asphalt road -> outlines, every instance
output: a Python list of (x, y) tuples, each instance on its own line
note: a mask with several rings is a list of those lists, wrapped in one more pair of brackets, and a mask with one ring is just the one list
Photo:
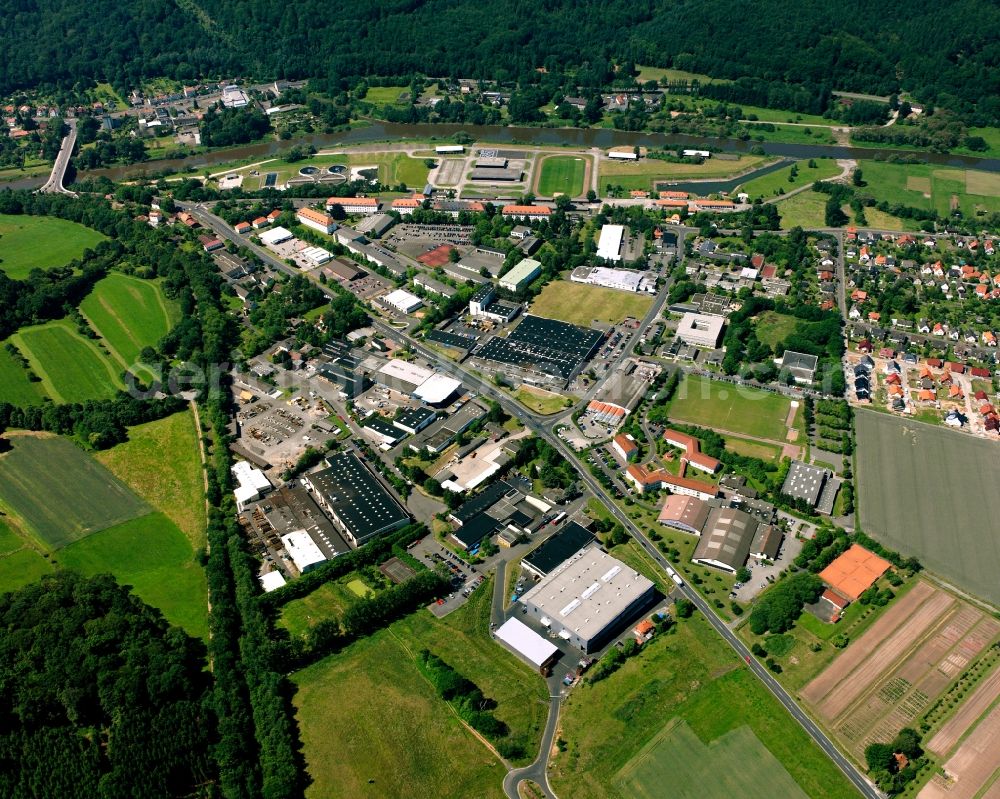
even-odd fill
[[(403, 332), (377, 319), (373, 319), (373, 326), (387, 337), (404, 343), (427, 360), (440, 365), (442, 370), (459, 376), (467, 386), (498, 402), (506, 412), (516, 417), (537, 435), (544, 438), (572, 463), (586, 486), (643, 546), (665, 574), (668, 562), (646, 537), (619, 508), (576, 455), (551, 428), (552, 421), (528, 410), (515, 400), (457, 364), (442, 361), (437, 354)], [(884, 799), (884, 795), (848, 760), (810, 717), (804, 713), (794, 699), (725, 624), (702, 597), (686, 584), (679, 589), (705, 616), (719, 635), (731, 646), (759, 679), (867, 799)], [(558, 715), (559, 698), (553, 698), (539, 756), (531, 766), (508, 773), (504, 783), (508, 796), (516, 797), (516, 783), (527, 777), (546, 787), (545, 769)], [(222, 220), (199, 207), (188, 206), (202, 223), (214, 229), (219, 235), (250, 248), (263, 260), (283, 272), (296, 275), (300, 272), (274, 258), (271, 254), (240, 237)], [(635, 335), (640, 335), (651, 320), (648, 315)], [(317, 283), (329, 296), (334, 294), (330, 288)]]
[(76, 119), (66, 119), (69, 130), (68, 134), (64, 138), (59, 152), (54, 163), (52, 171), (47, 181), (37, 191), (41, 193), (62, 193), (76, 196), (76, 194), (65, 189), (63, 181), (76, 141), (77, 134), (76, 125)]

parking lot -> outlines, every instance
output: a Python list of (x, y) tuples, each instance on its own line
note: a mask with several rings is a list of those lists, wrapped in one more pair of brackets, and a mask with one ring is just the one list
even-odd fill
[(410, 548), (411, 555), (432, 568), (442, 564), (451, 573), (453, 592), (428, 607), (435, 616), (442, 617), (453, 611), (465, 603), (474, 590), (479, 589), (486, 578), (477, 568), (466, 563), (435, 540), (433, 536), (427, 535)]
[(734, 592), (737, 600), (741, 602), (749, 602), (762, 592), (768, 584), (777, 580), (780, 572), (788, 568), (801, 550), (802, 542), (790, 534), (786, 534), (780, 550), (778, 560), (770, 565), (765, 565), (761, 562), (751, 558), (747, 565), (751, 572), (751, 579)]

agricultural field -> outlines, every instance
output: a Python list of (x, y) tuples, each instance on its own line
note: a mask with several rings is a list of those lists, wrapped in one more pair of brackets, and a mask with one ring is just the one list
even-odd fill
[(537, 185), (537, 190), (540, 195), (550, 197), (559, 194), (564, 194), (574, 198), (584, 193), (584, 179), (587, 161), (583, 157), (567, 156), (547, 156), (541, 162), (540, 173)]
[(33, 268), (44, 269), (66, 265), (72, 260), (80, 257), (86, 249), (92, 248), (106, 238), (100, 233), (77, 223), (54, 217), (0, 214), (0, 270), (13, 279), (25, 279)]
[(192, 412), (185, 411), (166, 418), (129, 428), (127, 441), (95, 454), (97, 460), (153, 507), (162, 512), (187, 536), (193, 548), (198, 549), (205, 545), (206, 512), (204, 494), (204, 479), (199, 451), (199, 443)]
[[(737, 190), (749, 193), (751, 200), (758, 197), (766, 199), (821, 180), (826, 180), (840, 174), (841, 169), (833, 159), (815, 159), (815, 168), (809, 168), (809, 160), (802, 160), (776, 171), (751, 180), (741, 185)], [(791, 172), (793, 165), (797, 170), (797, 175), (792, 179)]]
[(966, 216), (974, 216), (977, 211), (992, 212), (1000, 211), (1000, 176), (992, 173), (922, 164), (896, 164), (878, 161), (863, 161), (859, 163), (866, 184), (865, 191), (879, 200), (934, 210), (945, 218), (950, 214), (953, 200)]
[(795, 227), (801, 227), (805, 229), (812, 229), (825, 227), (825, 208), (827, 196), (814, 191), (808, 190), (787, 199), (781, 200), (776, 204), (781, 220), (781, 227), (784, 231)]
[[(995, 443), (957, 434), (944, 428), (911, 422), (889, 415), (861, 410), (856, 414), (858, 499), (861, 525), (866, 532), (905, 556), (914, 555), (928, 568), (956, 584), (995, 603), (1000, 602), (1000, 584), (995, 577), (1000, 571), (1000, 553), (995, 546), (995, 519), (1000, 517), (1000, 495), (992, 488), (996, 454)], [(942, 486), (941, 475), (948, 475), (947, 489)]]
[(207, 583), (204, 571), (195, 559), (194, 549), (185, 534), (163, 513), (153, 513), (100, 531), (67, 546), (57, 554), (57, 560), (60, 565), (89, 575), (104, 572), (111, 572), (120, 583), (133, 586), (135, 593), (147, 603), (160, 609), (168, 621), (181, 627), (191, 635), (204, 638), (208, 635)]
[(836, 735), (856, 760), (863, 761), (865, 747), (872, 742), (890, 742), (904, 726), (914, 728), (959, 675), (987, 650), (1000, 634), (1000, 620), (924, 581), (919, 581), (905, 597), (900, 599), (801, 691), (801, 696)]
[(622, 795), (642, 799), (655, 799), (664, 795), (664, 786), (670, 785), (669, 794), (672, 799), (730, 799), (735, 796), (751, 799), (769, 799), (778, 795), (784, 799), (808, 799), (783, 766), (760, 741), (748, 726), (738, 727), (705, 745), (684, 721), (672, 721), (631, 761), (620, 772), (616, 785)]
[[(716, 760), (681, 761), (683, 751), (708, 751), (723, 759), (743, 755), (739, 776), (756, 763), (771, 764), (764, 785), (754, 786), (751, 779), (742, 779), (738, 795), (765, 796), (756, 792), (771, 784), (768, 796), (807, 796), (816, 799), (845, 799), (856, 796), (850, 783), (720, 639), (700, 613), (680, 623), (674, 634), (656, 637), (607, 680), (574, 688), (562, 707), (560, 737), (568, 743), (567, 751), (556, 753), (549, 779), (556, 794), (564, 799), (604, 796), (667, 796), (732, 797), (732, 772), (722, 767), (697, 773), (698, 763)], [(697, 793), (692, 793), (690, 780), (701, 778)], [(782, 786), (793, 792), (774, 791), (773, 786)]]
[(10, 339), (29, 362), (33, 371), (41, 380), (40, 385), (45, 394), (58, 403), (81, 402), (88, 400), (109, 398), (124, 386), (120, 375), (121, 369), (95, 342), (82, 336), (68, 318), (19, 329)]
[(55, 550), (98, 531), (126, 522), (149, 513), (152, 509), (109, 471), (68, 439), (47, 435), (26, 434), (9, 437), (13, 450), (0, 456), (0, 504), (24, 522), (27, 533), (48, 549)]
[(652, 190), (656, 181), (680, 179), (725, 178), (740, 174), (760, 167), (772, 159), (766, 156), (741, 155), (739, 160), (708, 159), (703, 164), (681, 163), (673, 163), (656, 159), (643, 158), (635, 162), (611, 160), (601, 157), (599, 165), (599, 185), (602, 192), (608, 184), (621, 186), (626, 190)]
[(179, 320), (180, 313), (176, 303), (168, 302), (158, 283), (118, 273), (112, 273), (97, 283), (91, 292), (81, 303), (80, 310), (93, 328), (102, 338), (122, 369), (136, 364), (141, 350), (147, 346), (154, 346)]
[(573, 282), (566, 280), (557, 280), (548, 283), (534, 300), (529, 309), (530, 313), (587, 327), (596, 321), (616, 325), (628, 317), (643, 319), (653, 303), (653, 296)]
[(668, 411), (670, 419), (713, 429), (717, 431), (726, 431), (751, 437), (783, 442), (787, 439), (786, 421), (792, 402), (783, 395), (747, 388), (696, 376), (686, 376), (680, 385)]
[(306, 792), (307, 797), (370, 797), (374, 789), (379, 797), (503, 797), (502, 782), (506, 770), (497, 758), (465, 727), (422, 676), (416, 665), (416, 654), (425, 647), (442, 658), (498, 703), (494, 714), (525, 740), (527, 752), (536, 753), (547, 709), (545, 684), (534, 672), (498, 646), (488, 635), (492, 584), (488, 580), (460, 610), (439, 621), (423, 609), (292, 676), (298, 690), (294, 699), (308, 770), (313, 782)]
[(0, 344), (0, 401), (22, 406), (41, 404), (44, 396), (39, 383), (31, 381), (28, 376), (28, 372), (15, 357)]
[(53, 567), (49, 561), (30, 544), (29, 540), (15, 532), (10, 525), (13, 521), (8, 518), (6, 521), (0, 520), (0, 593), (17, 589), (52, 571)]

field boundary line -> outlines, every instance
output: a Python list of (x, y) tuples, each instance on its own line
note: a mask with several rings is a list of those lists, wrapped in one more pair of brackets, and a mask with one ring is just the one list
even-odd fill
[(922, 573), (926, 579), (940, 589), (956, 595), (963, 600), (966, 601), (993, 616), (1000, 614), (1000, 609), (986, 601), (964, 591), (933, 572), (925, 569)]
[(24, 338), (20, 330), (12, 334), (10, 338), (29, 361), (32, 365), (32, 369), (41, 379), (42, 387), (46, 394), (57, 403), (66, 404), (66, 399), (55, 388), (52, 380), (47, 371), (43, 368), (42, 363), (38, 356), (27, 343)]

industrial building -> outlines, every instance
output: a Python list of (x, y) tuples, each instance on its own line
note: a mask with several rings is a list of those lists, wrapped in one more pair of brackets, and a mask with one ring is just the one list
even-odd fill
[(609, 224), (604, 224), (601, 230), (598, 243), (597, 257), (602, 259), (616, 262), (622, 259), (621, 251), (625, 232), (625, 227), (621, 225)]
[(594, 543), (595, 537), (593, 533), (574, 521), (570, 521), (565, 527), (523, 558), (521, 564), (523, 569), (541, 579), (578, 552)]
[(308, 207), (300, 208), (296, 214), (296, 218), (299, 223), (307, 227), (325, 234), (331, 234), (337, 227), (335, 220), (330, 215)]
[(293, 238), (292, 232), (283, 227), (278, 226), (260, 235), (260, 242), (266, 246), (271, 246), (285, 242)]
[(260, 583), (263, 590), (268, 593), (284, 586), (286, 583), (284, 576), (278, 571), (272, 571), (260, 576)]
[(306, 530), (302, 529), (281, 536), (281, 540), (285, 549), (299, 573), (302, 575), (327, 559)]
[(499, 287), (514, 293), (518, 292), (532, 282), (541, 272), (541, 263), (535, 259), (525, 258), (499, 279)]
[(449, 416), (437, 419), (410, 441), (407, 445), (414, 451), (419, 452), (424, 449), (436, 454), (446, 449), (457, 436), (481, 418), (486, 415), (486, 411), (479, 405), (473, 402), (467, 402)]
[(379, 213), (372, 216), (369, 216), (357, 223), (356, 228), (358, 232), (365, 234), (374, 238), (378, 238), (385, 234), (395, 223), (395, 218), (389, 214), (385, 213)]
[(469, 315), (475, 318), (485, 318), (500, 323), (508, 323), (516, 317), (521, 309), (520, 305), (498, 301), (495, 288), (491, 283), (486, 283), (478, 289), (470, 300), (469, 307)]
[(304, 475), (303, 480), (318, 502), (332, 517), (349, 542), (354, 546), (360, 546), (377, 536), (390, 532), (406, 525), (409, 521), (409, 515), (354, 451), (348, 451), (328, 457), (326, 469)]
[(437, 407), (447, 402), (461, 387), (461, 382), (414, 363), (396, 359), (388, 362), (375, 373), (374, 377), (377, 382), (399, 392), (416, 398), (428, 405)]
[(732, 508), (715, 508), (710, 513), (692, 557), (693, 562), (717, 568), (733, 574), (745, 565), (760, 524), (756, 519), (746, 512)]
[(465, 149), (463, 145), (437, 145), (435, 149), (436, 154), (460, 154), (464, 153)]
[(652, 273), (623, 269), (618, 269), (603, 267), (577, 267), (570, 273), (570, 281), (625, 291), (644, 293), (656, 293), (656, 278)]
[(658, 523), (695, 535), (700, 535), (708, 519), (710, 507), (704, 500), (696, 497), (676, 494), (666, 497), (658, 518)]
[(714, 349), (718, 347), (721, 340), (725, 322), (724, 318), (701, 314), (685, 313), (682, 318), (677, 330), (677, 337), (682, 341), (693, 346), (705, 347)]
[(782, 493), (792, 498), (805, 501), (811, 507), (816, 507), (827, 481), (831, 475), (828, 470), (793, 459), (782, 487)]
[(633, 616), (649, 607), (656, 599), (655, 585), (635, 570), (594, 546), (582, 550), (555, 569), (520, 598), (529, 615), (557, 636), (586, 653), (595, 652), (614, 637)]
[(254, 467), (246, 461), (238, 461), (233, 466), (231, 471), (238, 484), (234, 491), (238, 512), (243, 512), (246, 507), (262, 498), (267, 493), (271, 491), (273, 487), (269, 480), (260, 469)]
[(317, 246), (310, 246), (301, 252), (301, 256), (309, 262), (317, 266), (326, 263), (331, 260), (332, 255), (329, 251)]
[(423, 306), (423, 301), (415, 295), (402, 289), (398, 289), (381, 298), (381, 302), (404, 314), (410, 314), (417, 310)]
[(540, 670), (544, 671), (554, 663), (560, 656), (560, 649), (532, 630), (516, 618), (511, 618), (496, 630), (495, 634), (497, 638), (512, 650)]
[(607, 154), (609, 159), (618, 160), (637, 161), (640, 157), (633, 151), (611, 151)]

